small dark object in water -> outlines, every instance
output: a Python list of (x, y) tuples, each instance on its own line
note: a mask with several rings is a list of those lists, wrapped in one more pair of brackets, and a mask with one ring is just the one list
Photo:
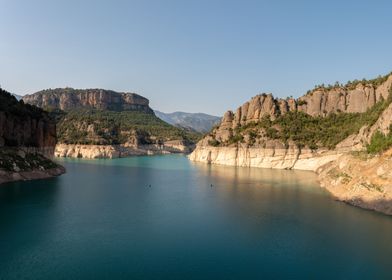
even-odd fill
[(151, 187), (151, 184), (148, 186)]
[(212, 183), (210, 186), (211, 187), (213, 187)]

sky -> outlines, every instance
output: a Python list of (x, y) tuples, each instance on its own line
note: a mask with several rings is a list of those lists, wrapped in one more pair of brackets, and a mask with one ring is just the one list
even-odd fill
[(230, 109), (235, 109), (256, 94), (270, 91), (275, 97), (300, 96), (317, 84), (343, 82), (357, 78), (373, 78), (392, 71), (392, 1), (311, 0), (281, 1), (221, 0), (142, 0), (138, 1), (44, 0), (0, 0), (0, 84), (2, 88), (19, 95), (30, 94), (42, 89), (62, 87), (85, 88), (102, 88), (137, 93), (148, 98), (152, 108), (167, 112), (179, 111), (198, 112), (220, 115)]

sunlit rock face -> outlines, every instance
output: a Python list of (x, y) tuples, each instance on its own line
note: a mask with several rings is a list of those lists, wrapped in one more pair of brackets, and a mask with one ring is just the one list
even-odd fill
[[(267, 119), (273, 120), (290, 112), (303, 112), (314, 117), (325, 117), (332, 113), (363, 113), (380, 101), (387, 100), (392, 87), (392, 75), (382, 77), (381, 82), (366, 81), (349, 84), (345, 86), (339, 85), (328, 87), (319, 87), (298, 98), (277, 99), (270, 94), (259, 94), (252, 98), (234, 111), (226, 111), (219, 125), (211, 131), (198, 143), (194, 152), (189, 156), (191, 160), (205, 162), (230, 165), (276, 168), (315, 170), (324, 164), (335, 159), (340, 155), (349, 151), (362, 149), (376, 131), (387, 133), (392, 122), (392, 107), (390, 106), (382, 113), (376, 123), (369, 127), (363, 127), (356, 135), (351, 135), (338, 144), (332, 151), (321, 147), (312, 150), (308, 147), (300, 147), (292, 141), (283, 142), (272, 138), (261, 128), (255, 127), (257, 134), (257, 139), (253, 139), (240, 129), (244, 126)], [(237, 136), (241, 136), (241, 141), (230, 141)], [(280, 127), (275, 127), (277, 131)]]
[(72, 110), (77, 109), (93, 109), (117, 111), (139, 111), (147, 113), (153, 113), (152, 109), (149, 106), (149, 100), (135, 93), (126, 93), (100, 89), (84, 89), (60, 88), (58, 89), (51, 89), (40, 91), (31, 95), (27, 95), (23, 97), (24, 102), (43, 108), (50, 109)]

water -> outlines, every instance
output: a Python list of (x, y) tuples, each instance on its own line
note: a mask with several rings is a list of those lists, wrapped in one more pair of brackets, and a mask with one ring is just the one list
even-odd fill
[(184, 156), (156, 156), (109, 160), (66, 160), (62, 162), (69, 172), (63, 176), (47, 180), (13, 183), (0, 186), (0, 279), (232, 279), (392, 279), (392, 218), (374, 212), (363, 210), (335, 201), (317, 185), (315, 175), (309, 172), (270, 170), (212, 166), (191, 163)]

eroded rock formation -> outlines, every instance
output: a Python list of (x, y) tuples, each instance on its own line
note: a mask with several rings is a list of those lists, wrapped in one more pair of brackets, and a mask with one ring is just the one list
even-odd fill
[[(385, 134), (389, 133), (392, 122), (392, 74), (374, 80), (351, 83), (345, 86), (338, 85), (331, 87), (318, 87), (300, 98), (276, 99), (270, 94), (257, 95), (233, 112), (227, 111), (218, 127), (214, 129), (197, 144), (196, 148), (189, 156), (190, 160), (208, 163), (239, 166), (286, 169), (319, 170), (323, 182), (334, 182), (328, 179), (328, 170), (337, 166), (328, 167), (326, 172), (321, 169), (348, 156), (349, 152), (360, 151), (364, 150), (374, 134), (379, 131)], [(375, 188), (369, 188), (364, 192), (343, 191), (344, 195), (339, 199), (356, 205), (390, 214), (392, 202), (390, 198), (392, 190), (383, 183), (382, 194)], [(333, 121), (323, 127), (324, 131), (329, 131), (329, 135), (312, 133), (312, 129), (318, 130), (322, 127), (313, 127), (300, 135), (296, 135), (302, 126), (314, 123), (322, 123), (327, 117), (334, 120), (334, 116), (342, 116), (346, 118), (335, 118), (345, 121), (344, 125), (350, 127), (358, 127), (354, 130), (345, 130), (352, 134), (342, 134), (338, 137), (343, 137), (335, 143), (330, 140), (340, 131), (328, 130), (328, 125), (334, 125)], [(360, 184), (368, 186), (377, 185), (378, 179), (373, 178), (377, 183), (366, 183), (366, 177), (360, 182), (353, 182), (348, 188)], [(381, 164), (373, 161), (361, 162), (361, 170), (365, 170), (367, 165), (372, 168)], [(392, 176), (392, 170), (383, 167), (384, 172), (382, 176), (388, 178)], [(369, 201), (369, 192), (373, 198), (371, 203), (359, 203), (358, 201)], [(347, 171), (353, 179), (357, 174), (351, 169)], [(320, 138), (313, 141), (307, 141), (312, 135), (316, 135)], [(341, 192), (331, 187), (331, 192), (335, 194)], [(323, 143), (333, 143), (333, 147), (329, 146), (323, 146)], [(389, 198), (382, 201), (381, 196)], [(387, 179), (390, 186), (392, 180)], [(384, 157), (383, 162), (389, 161)], [(356, 195), (355, 199), (349, 195)], [(353, 122), (358, 122), (360, 126)]]

